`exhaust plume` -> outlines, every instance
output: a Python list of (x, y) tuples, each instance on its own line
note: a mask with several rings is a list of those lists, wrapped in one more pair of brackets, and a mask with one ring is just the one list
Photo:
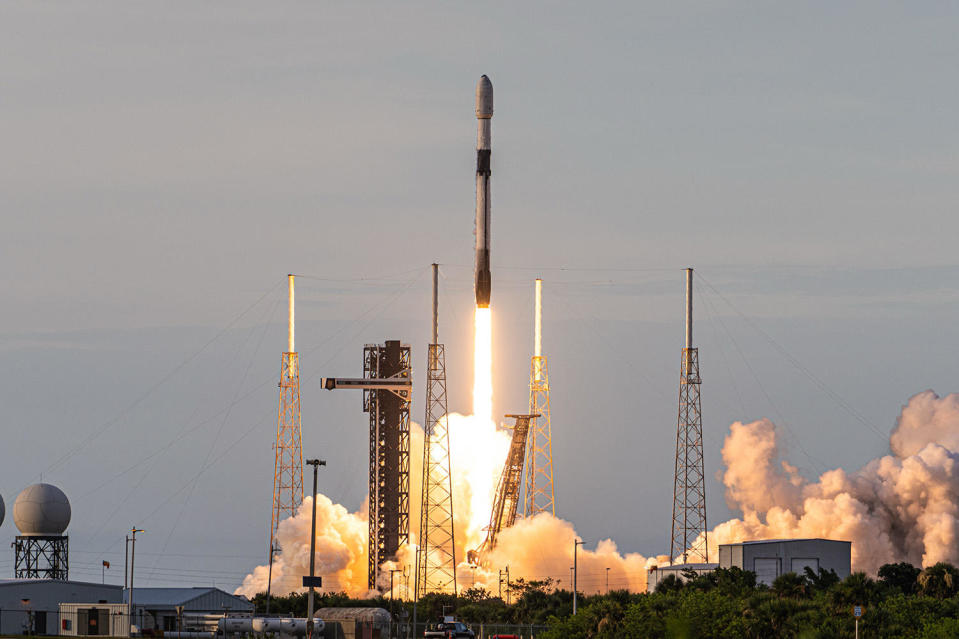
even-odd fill
[(943, 561), (959, 564), (959, 395), (953, 394), (940, 398), (930, 390), (914, 395), (903, 408), (890, 437), (891, 454), (872, 460), (853, 474), (840, 469), (826, 471), (814, 482), (808, 481), (783, 459), (777, 464), (779, 454), (775, 429), (769, 420), (733, 424), (724, 442), (723, 458), (727, 468), (723, 476), (728, 504), (742, 511), (743, 517), (720, 524), (709, 534), (710, 554), (717, 557), (718, 544), (744, 540), (792, 537), (820, 537), (852, 541), (852, 570), (875, 574), (883, 563), (906, 561), (924, 567)]
[[(822, 473), (814, 482), (801, 476), (797, 468), (782, 458), (775, 427), (769, 419), (731, 425), (722, 450), (727, 503), (743, 515), (718, 525), (709, 534), (710, 557), (718, 556), (718, 544), (754, 539), (821, 537), (852, 541), (852, 570), (875, 574), (883, 563), (905, 561), (926, 567), (943, 560), (959, 565), (959, 394), (942, 397), (928, 391), (915, 395), (905, 405), (890, 436), (890, 454), (873, 460), (853, 473), (838, 468)], [(457, 555), (462, 558), (484, 540), (496, 485), (509, 444), (509, 433), (498, 430), (491, 419), (449, 414)], [(551, 577), (559, 588), (568, 589), (575, 531), (571, 523), (544, 512), (502, 531), (489, 560), (490, 570), (458, 565), (459, 590), (474, 586), (498, 593), (499, 569), (509, 565), (511, 579), (540, 580)], [(354, 596), (366, 596), (367, 521), (365, 504), (353, 513), (323, 495), (317, 495), (317, 569), (328, 591), (343, 591)], [(605, 568), (610, 567), (610, 588), (644, 591), (647, 566), (668, 563), (668, 557), (619, 552), (615, 543), (608, 539), (578, 553), (580, 591), (593, 594), (605, 590)], [(277, 536), (282, 550), (273, 564), (274, 592), (281, 593), (301, 590), (300, 578), (308, 569), (311, 500), (307, 497), (296, 516), (281, 522)], [(396, 561), (384, 567), (382, 592), (389, 588), (388, 568), (407, 569), (413, 588), (415, 530), (409, 546), (402, 547)], [(236, 592), (249, 596), (266, 590), (267, 566), (258, 566)], [(411, 495), (419, 495), (420, 456), (413, 454)], [(412, 425), (412, 449), (422, 445), (422, 428)], [(395, 596), (405, 597), (405, 581), (394, 587)], [(419, 521), (416, 511), (411, 513), (411, 521)]]

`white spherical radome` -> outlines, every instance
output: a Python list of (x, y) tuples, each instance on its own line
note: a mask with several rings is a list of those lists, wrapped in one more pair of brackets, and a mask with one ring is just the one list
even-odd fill
[(71, 509), (68, 499), (61, 489), (49, 484), (38, 483), (29, 486), (21, 492), (15, 501), (13, 508), (14, 523), (23, 536), (61, 536), (69, 524), (71, 517)]

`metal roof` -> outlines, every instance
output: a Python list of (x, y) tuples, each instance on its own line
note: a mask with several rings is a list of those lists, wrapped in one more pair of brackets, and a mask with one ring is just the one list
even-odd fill
[(687, 563), (685, 564), (677, 564), (651, 567), (650, 570), (654, 569), (659, 571), (670, 570), (680, 570), (678, 571), (687, 570), (714, 570), (719, 567), (719, 563)]
[[(253, 611), (253, 603), (243, 597), (233, 595), (214, 587), (193, 587), (191, 588), (134, 588), (134, 605), (138, 607), (158, 609), (171, 609), (179, 605), (184, 606), (185, 610), (196, 610), (221, 611), (227, 608), (232, 611)], [(123, 600), (128, 601), (129, 590), (125, 590)]]
[(822, 541), (836, 543), (844, 543), (851, 544), (851, 541), (827, 539), (821, 538), (787, 538), (783, 539), (751, 540), (725, 544), (720, 544), (720, 546), (751, 545), (774, 543), (807, 542), (810, 541)]
[(111, 588), (122, 589), (123, 586), (115, 584), (105, 584), (97, 582), (91, 582), (68, 580), (48, 579), (0, 579), (0, 587), (14, 585), (22, 585), (33, 584), (50, 583), (74, 585), (85, 586), (95, 586), (99, 588)]

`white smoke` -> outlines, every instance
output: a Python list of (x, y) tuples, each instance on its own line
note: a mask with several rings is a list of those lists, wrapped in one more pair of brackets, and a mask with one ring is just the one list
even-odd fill
[[(727, 502), (743, 516), (718, 525), (709, 534), (709, 557), (718, 557), (718, 544), (753, 539), (817, 537), (852, 541), (852, 569), (875, 573), (883, 563), (905, 561), (926, 567), (940, 561), (959, 562), (959, 394), (939, 397), (929, 390), (912, 397), (905, 405), (890, 438), (891, 454), (874, 460), (852, 474), (838, 468), (824, 473), (815, 481), (806, 480), (780, 454), (775, 427), (769, 420), (732, 424), (722, 449)], [(459, 583), (461, 588), (473, 585), (498, 593), (500, 569), (509, 566), (512, 579), (540, 580), (550, 576), (566, 589), (576, 535), (572, 524), (544, 513), (524, 521), (501, 533), (487, 569), (466, 566), (466, 551), (478, 547), (484, 538), (496, 485), (509, 445), (509, 434), (476, 417), (451, 414), (449, 420)], [(354, 514), (320, 494), (317, 500), (317, 573), (323, 576), (326, 589), (363, 597), (367, 592), (367, 511), (365, 506)], [(639, 592), (646, 588), (646, 566), (667, 561), (666, 557), (647, 558), (637, 553), (621, 554), (612, 540), (604, 540), (593, 549), (579, 550), (580, 591), (601, 593), (605, 588), (605, 569), (610, 568), (610, 586)], [(279, 525), (280, 552), (273, 566), (273, 593), (296, 591), (309, 563), (310, 498), (306, 499), (298, 514)], [(411, 440), (411, 541), (416, 542), (422, 459), (422, 430), (414, 424)], [(380, 590), (388, 588), (388, 568), (404, 570), (413, 584), (415, 546), (403, 547), (396, 562), (384, 567)], [(258, 566), (236, 592), (249, 596), (266, 590), (267, 566)]]
[(852, 541), (852, 569), (874, 574), (883, 563), (905, 561), (926, 567), (940, 561), (959, 562), (959, 394), (940, 398), (930, 390), (911, 397), (901, 414), (889, 440), (892, 454), (873, 460), (851, 475), (839, 468), (825, 472), (813, 483), (799, 476), (795, 468), (783, 461), (779, 465), (776, 434), (772, 423), (765, 419), (748, 424), (733, 423), (722, 450), (727, 469), (723, 477), (729, 504), (743, 512), (743, 517), (720, 524), (709, 535), (710, 554), (715, 558), (718, 544), (751, 539), (818, 537)]
[[(518, 522), (499, 536), (497, 548), (490, 556), (490, 569), (472, 568), (465, 561), (467, 551), (478, 548), (485, 537), (497, 482), (509, 448), (510, 435), (490, 421), (454, 413), (449, 415), (450, 455), (453, 472), (454, 523), (459, 587), (482, 587), (495, 594), (499, 587), (499, 569), (509, 566), (512, 579), (540, 580), (550, 577), (560, 581), (560, 587), (570, 587), (565, 577), (573, 561), (573, 540), (576, 536), (572, 524), (547, 514)], [(317, 495), (316, 573), (323, 576), (324, 590), (362, 596), (374, 594), (367, 590), (368, 515), (366, 504), (355, 514), (323, 495)], [(301, 576), (308, 573), (312, 501), (308, 496), (295, 516), (283, 521), (279, 526), (278, 540), (281, 550), (273, 563), (272, 592), (282, 594), (301, 590)], [(599, 592), (605, 588), (605, 568), (610, 567), (610, 583), (617, 588), (644, 589), (646, 558), (637, 554), (621, 556), (612, 540), (604, 540), (593, 550), (579, 549), (580, 591)], [(416, 544), (422, 467), (423, 429), (414, 423), (411, 427), (411, 543)], [(415, 545), (402, 548), (396, 561), (383, 566), (379, 587), (381, 591), (389, 588), (389, 569), (403, 570), (412, 584), (415, 571)], [(266, 591), (269, 567), (264, 565), (255, 568), (236, 592), (248, 596)], [(394, 593), (405, 597), (405, 580), (395, 576)]]

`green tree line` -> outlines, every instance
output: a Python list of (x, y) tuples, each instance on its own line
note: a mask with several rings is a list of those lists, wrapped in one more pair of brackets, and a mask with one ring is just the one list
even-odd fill
[[(552, 580), (513, 582), (502, 598), (477, 587), (456, 595), (431, 594), (417, 601), (418, 621), (437, 619), (445, 611), (470, 624), (495, 623), (547, 625), (549, 629), (537, 635), (543, 639), (764, 639), (769, 637), (807, 639), (854, 637), (853, 606), (864, 608), (859, 625), (860, 637), (934, 639), (959, 637), (959, 570), (944, 562), (921, 570), (907, 563), (882, 565), (876, 580), (857, 572), (842, 580), (832, 571), (781, 574), (770, 587), (756, 583), (755, 573), (734, 568), (718, 569), (705, 575), (687, 574), (684, 581), (672, 575), (661, 580), (655, 593), (642, 594), (617, 591), (600, 595), (579, 596), (578, 615), (572, 616), (572, 592), (556, 588)], [(389, 598), (356, 600), (341, 594), (317, 594), (317, 606), (373, 606), (391, 609)], [(306, 594), (293, 594), (271, 600), (271, 612), (306, 615)], [(392, 613), (413, 618), (413, 602), (394, 600)], [(265, 597), (259, 594), (254, 600), (259, 612), (265, 609)]]

